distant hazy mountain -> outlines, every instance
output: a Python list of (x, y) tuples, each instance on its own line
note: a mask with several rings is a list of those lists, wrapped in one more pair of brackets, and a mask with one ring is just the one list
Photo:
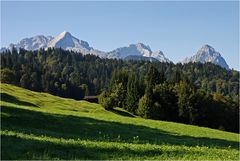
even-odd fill
[(138, 44), (132, 44), (127, 47), (121, 47), (116, 49), (112, 51), (107, 53), (107, 58), (116, 58), (123, 59), (129, 56), (140, 56), (154, 58), (160, 61), (161, 62), (170, 62), (170, 60), (166, 58), (162, 52), (160, 51), (152, 52), (149, 46), (147, 46), (141, 43), (136, 43)]
[(214, 64), (218, 65), (224, 68), (229, 69), (229, 67), (225, 60), (221, 55), (219, 52), (215, 51), (215, 49), (209, 45), (205, 45), (199, 49), (196, 54), (189, 58), (185, 58), (182, 62), (182, 63), (197, 62), (205, 63), (210, 62)]
[(19, 43), (15, 44), (10, 44), (9, 47), (10, 48), (14, 47), (18, 49), (19, 48), (23, 48), (27, 50), (37, 50), (41, 48), (46, 48), (49, 42), (49, 41), (53, 39), (53, 37), (51, 36), (46, 37), (42, 35), (38, 35), (36, 36), (22, 39)]

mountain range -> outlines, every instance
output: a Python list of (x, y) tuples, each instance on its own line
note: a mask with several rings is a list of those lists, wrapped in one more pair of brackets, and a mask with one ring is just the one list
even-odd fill
[[(129, 59), (140, 60), (158, 61), (163, 62), (168, 62), (168, 63), (172, 62), (164, 55), (162, 51), (158, 50), (153, 52), (149, 46), (142, 43), (132, 44), (128, 46), (118, 48), (114, 50), (108, 52), (102, 51), (95, 49), (88, 44), (88, 42), (79, 39), (71, 35), (71, 33), (64, 31), (55, 37), (49, 36), (39, 35), (29, 38), (24, 38), (19, 42), (15, 44), (11, 44), (6, 48), (1, 48), (1, 51), (6, 50), (7, 48), (11, 50), (14, 47), (18, 49), (23, 48), (27, 50), (37, 50), (41, 48), (47, 49), (48, 47), (55, 48), (61, 48), (65, 50), (71, 50), (76, 52), (80, 52), (83, 54), (93, 54), (103, 58), (113, 58), (129, 60)], [(199, 62), (203, 63), (210, 62), (214, 64), (218, 65), (224, 68), (229, 69), (229, 67), (225, 60), (219, 52), (215, 51), (215, 49), (209, 45), (205, 45), (199, 49), (196, 54), (189, 58), (186, 58), (179, 63)]]

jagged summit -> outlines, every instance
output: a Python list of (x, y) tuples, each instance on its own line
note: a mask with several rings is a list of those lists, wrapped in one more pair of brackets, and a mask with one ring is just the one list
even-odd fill
[(211, 46), (207, 44), (203, 46), (197, 51), (198, 54), (202, 54), (203, 53), (208, 54), (212, 56), (214, 54), (216, 54), (221, 55), (219, 53), (215, 51), (215, 49)]
[(52, 36), (48, 36), (46, 37), (42, 35), (38, 35), (36, 36), (22, 39), (21, 41), (16, 44), (12, 44), (12, 42), (9, 46), (10, 49), (14, 47), (15, 48), (20, 49), (18, 48), (23, 48), (27, 50), (37, 50), (41, 48), (46, 48), (48, 44), (49, 41), (53, 39), (53, 37)]
[(63, 32), (58, 35), (53, 39), (49, 42), (48, 47), (60, 48), (60, 47), (67, 50), (68, 49), (78, 50), (77, 49), (77, 48), (81, 48), (82, 49), (78, 51), (81, 51), (86, 50), (86, 52), (89, 50), (91, 50), (91, 48), (87, 42), (86, 41), (80, 40), (71, 35), (69, 32), (65, 31)]
[(133, 56), (137, 56), (138, 59), (142, 58), (141, 57), (141, 56), (146, 57), (154, 58), (161, 62), (170, 62), (170, 60), (166, 58), (162, 52), (163, 51), (159, 51), (153, 52), (149, 46), (139, 42), (135, 44), (130, 44), (129, 46), (125, 47), (121, 47), (107, 53), (107, 58), (113, 58), (124, 59), (130, 56), (133, 58)]
[(215, 49), (211, 46), (208, 44), (203, 45), (200, 49), (205, 49), (215, 51)]
[(64, 32), (60, 33), (60, 35), (68, 35), (73, 36), (69, 33), (71, 32), (66, 31), (62, 31)]
[(151, 51), (151, 49), (149, 45), (146, 45), (140, 42), (136, 43), (138, 44), (133, 44), (131, 45), (135, 45), (138, 46), (136, 47), (140, 49), (144, 49), (150, 51)]
[(207, 44), (203, 46), (198, 50), (196, 54), (189, 58), (185, 58), (182, 62), (183, 63), (194, 62), (198, 62), (205, 63), (210, 62), (214, 64), (218, 65), (224, 68), (229, 69), (229, 67), (224, 59), (219, 52), (215, 51), (215, 49), (211, 46)]

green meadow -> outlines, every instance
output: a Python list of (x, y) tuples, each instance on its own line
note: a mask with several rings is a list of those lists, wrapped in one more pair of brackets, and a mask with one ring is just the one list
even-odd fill
[(107, 112), (101, 105), (84, 101), (78, 101), (54, 96), (46, 93), (34, 92), (8, 84), (1, 84), (1, 160), (22, 159), (97, 159), (101, 160), (106, 159), (112, 159), (121, 160), (125, 159), (132, 160), (150, 160), (154, 159), (159, 160), (176, 160), (180, 159), (185, 160), (239, 160), (239, 134), (201, 127), (171, 122), (143, 119), (135, 116), (119, 108)]

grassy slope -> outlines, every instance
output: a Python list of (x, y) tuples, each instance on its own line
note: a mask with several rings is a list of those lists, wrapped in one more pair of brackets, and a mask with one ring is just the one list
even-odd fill
[(238, 143), (239, 145), (239, 135), (237, 134), (206, 128), (187, 125), (177, 123), (149, 120), (133, 117), (125, 111), (118, 109), (112, 112), (104, 110), (100, 105), (83, 101), (77, 101), (70, 99), (66, 99), (50, 95), (50, 94), (34, 92), (7, 84), (1, 84), (1, 144), (2, 148), (1, 159), (186, 159), (215, 159), (232, 159), (237, 160), (239, 156)]

